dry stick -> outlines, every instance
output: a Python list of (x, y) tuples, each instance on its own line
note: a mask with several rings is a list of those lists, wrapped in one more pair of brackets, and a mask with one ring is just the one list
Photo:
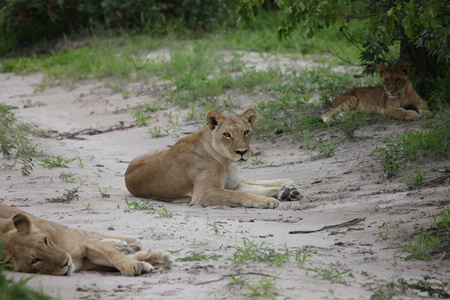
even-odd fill
[(290, 231), (289, 234), (303, 234), (312, 233), (334, 228), (345, 227), (354, 225), (359, 224), (359, 223), (364, 221), (366, 219), (364, 218), (357, 218), (343, 223), (332, 225), (328, 225), (316, 230), (311, 230), (301, 231), (303, 230), (297, 231)]
[(71, 139), (84, 140), (84, 138), (77, 137), (77, 135), (94, 135), (106, 133), (119, 130), (123, 130), (135, 127), (137, 125), (134, 125), (124, 126), (124, 124), (121, 120), (117, 125), (112, 126), (104, 130), (92, 129), (85, 129), (70, 133), (67, 132), (59, 134), (54, 138), (62, 138), (60, 139), (66, 138)]
[(264, 273), (250, 272), (246, 272), (248, 273), (236, 274), (222, 275), (222, 277), (218, 279), (214, 280), (206, 281), (207, 282), (202, 282), (194, 284), (195, 285), (200, 285), (207, 284), (215, 282), (218, 282), (228, 277), (235, 276), (252, 275), (264, 276), (265, 277), (269, 277), (272, 275), (262, 274)]

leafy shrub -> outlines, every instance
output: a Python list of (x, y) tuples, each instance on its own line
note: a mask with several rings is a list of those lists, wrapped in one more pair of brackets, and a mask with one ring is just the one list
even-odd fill
[(210, 0), (172, 0), (168, 1), (162, 0), (149, 1), (139, 0), (118, 1), (114, 0), (91, 1), (71, 0), (30, 0), (26, 1), (18, 0), (0, 1), (0, 22), (1, 26), (0, 39), (0, 54), (40, 40), (59, 37), (65, 34), (77, 34), (79, 30), (96, 28), (117, 29), (130, 29), (148, 32), (163, 32), (172, 26), (178, 26), (178, 29), (189, 29), (199, 31), (211, 29), (218, 21), (231, 15), (224, 0), (220, 1)]

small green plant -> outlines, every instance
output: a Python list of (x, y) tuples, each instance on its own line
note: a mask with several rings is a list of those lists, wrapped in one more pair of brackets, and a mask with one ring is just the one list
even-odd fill
[(206, 227), (212, 230), (216, 235), (220, 233), (223, 229), (223, 225), (219, 224), (214, 218), (207, 218), (206, 221)]
[(177, 258), (176, 261), (186, 262), (187, 261), (203, 261), (216, 260), (221, 257), (223, 256), (221, 255), (212, 254), (214, 255), (208, 255), (201, 253), (200, 253), (193, 251), (190, 251), (186, 252), (190, 254), (190, 256), (185, 257), (181, 258)]
[(259, 245), (252, 241), (247, 238), (244, 238), (244, 246), (235, 246), (235, 251), (232, 258), (229, 259), (233, 262), (243, 264), (249, 261), (254, 261), (263, 262), (272, 265), (279, 266), (285, 262), (288, 261), (292, 254), (287, 247), (283, 253), (279, 253), (272, 249), (264, 246), (264, 241)]
[(160, 240), (169, 235), (164, 233), (163, 234), (159, 234), (155, 235), (155, 239), (158, 240)]
[(150, 133), (153, 138), (155, 138), (167, 136), (169, 135), (169, 129), (162, 129), (162, 128), (158, 126), (154, 126), (153, 129), (149, 129), (148, 133)]
[(145, 103), (144, 104), (144, 111), (147, 112), (154, 112), (162, 110), (166, 110), (167, 108), (164, 107), (159, 105), (153, 105)]
[(96, 185), (97, 189), (97, 190), (100, 194), (101, 196), (105, 198), (109, 198), (110, 196), (111, 195), (107, 193), (107, 188), (102, 189), (99, 185)]
[(148, 120), (152, 118), (151, 116), (148, 116), (144, 114), (140, 108), (136, 108), (134, 114), (135, 120), (135, 124), (138, 126), (144, 126), (146, 125)]
[(86, 203), (88, 204), (83, 204), (84, 208), (85, 206), (84, 210), (89, 211), (92, 209), (91, 204), (92, 203)]
[(339, 143), (335, 141), (333, 142), (328, 142), (322, 139), (320, 143), (316, 143), (315, 145), (318, 149), (319, 153), (319, 157), (329, 157), (333, 155), (335, 150)]
[(64, 182), (69, 183), (76, 183), (79, 178), (75, 177), (76, 175), (76, 174), (69, 172), (62, 172), (59, 176)]
[(251, 162), (252, 165), (257, 165), (264, 164), (267, 162), (262, 159), (258, 157), (254, 157)]
[(300, 251), (296, 251), (295, 254), (294, 258), (300, 268), (304, 267), (304, 265), (306, 261), (311, 255), (308, 253)]
[(231, 274), (230, 275), (230, 281), (225, 285), (229, 287), (234, 286), (242, 287), (245, 286), (248, 279), (249, 278), (247, 278), (240, 276), (235, 276), (237, 275), (233, 273)]
[(242, 293), (241, 295), (248, 297), (261, 297), (265, 299), (278, 299), (276, 298), (280, 295), (277, 291), (277, 288), (274, 282), (278, 277), (279, 276), (275, 276), (270, 278), (266, 277), (263, 277), (255, 284), (246, 283), (246, 287), (251, 291), (247, 293)]
[(381, 226), (383, 230), (382, 231), (378, 233), (374, 233), (373, 235), (378, 237), (379, 238), (383, 240), (387, 240), (389, 235), (390, 229), (394, 227), (398, 227), (398, 224), (390, 224), (390, 222), (386, 223), (382, 223), (384, 224)]
[(317, 273), (312, 277), (315, 278), (321, 278), (325, 280), (328, 280), (332, 282), (341, 283), (345, 283), (345, 280), (343, 276), (349, 272), (349, 270), (341, 272), (331, 268), (329, 269), (321, 268), (317, 268), (315, 269), (308, 269), (311, 271), (315, 273)]
[(406, 179), (405, 180), (404, 182), (407, 188), (410, 190), (414, 189), (418, 187), (424, 183), (425, 176), (429, 173), (429, 171), (425, 171), (424, 172), (423, 167), (421, 167), (416, 164), (414, 164), (413, 167), (416, 171), (416, 175), (414, 176), (412, 176)]
[(159, 217), (166, 218), (171, 218), (173, 216), (172, 213), (170, 213), (167, 209), (163, 207), (162, 210), (156, 211), (151, 214), (155, 214), (155, 213), (159, 215)]
[(147, 200), (142, 199), (138, 201), (129, 202), (131, 201), (129, 201), (127, 196), (125, 196), (125, 202), (127, 206), (127, 208), (123, 211), (130, 213), (135, 210), (147, 210), (152, 208), (151, 201), (153, 199), (145, 199)]
[(44, 167), (49, 169), (56, 168), (68, 168), (67, 164), (68, 164), (78, 159), (79, 158), (64, 158), (63, 156), (57, 155), (54, 159), (50, 159), (48, 158), (40, 160), (41, 162), (41, 164), (40, 165)]
[(78, 196), (79, 189), (77, 188), (71, 188), (73, 189), (66, 190), (66, 192), (61, 196), (63, 197), (47, 198), (46, 197), (45, 202), (52, 203), (69, 203), (74, 200), (78, 200), (79, 198), (79, 194)]

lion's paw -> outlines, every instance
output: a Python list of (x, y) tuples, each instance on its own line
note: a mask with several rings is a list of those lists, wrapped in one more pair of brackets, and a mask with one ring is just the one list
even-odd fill
[(279, 200), (282, 201), (297, 201), (302, 199), (303, 197), (301, 190), (299, 190), (295, 187), (288, 186), (284, 186), (280, 191), (278, 197)]
[(172, 268), (174, 261), (172, 257), (169, 253), (162, 250), (151, 250), (150, 252), (149, 250), (150, 258), (146, 261), (148, 262), (155, 266), (161, 266), (165, 268)]
[(120, 270), (122, 275), (129, 276), (138, 276), (143, 274), (152, 272), (155, 268), (150, 264), (146, 262), (140, 261), (131, 260), (127, 262), (122, 264), (122, 266), (118, 269)]

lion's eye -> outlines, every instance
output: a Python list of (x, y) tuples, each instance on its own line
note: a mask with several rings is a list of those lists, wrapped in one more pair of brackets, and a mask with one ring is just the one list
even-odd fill
[(49, 241), (47, 237), (45, 237), (44, 240), (44, 244), (48, 246), (49, 246)]
[(401, 79), (396, 79), (395, 82), (398, 83), (399, 83)]
[(227, 138), (231, 138), (231, 137), (230, 133), (225, 132), (224, 134), (223, 132), (223, 136)]
[(387, 84), (389, 84), (389, 80), (387, 79), (386, 79), (383, 81)]
[(244, 136), (247, 136), (249, 134), (249, 130), (245, 130), (244, 132)]
[(32, 265), (36, 264), (42, 260), (38, 258), (34, 258), (31, 263)]

